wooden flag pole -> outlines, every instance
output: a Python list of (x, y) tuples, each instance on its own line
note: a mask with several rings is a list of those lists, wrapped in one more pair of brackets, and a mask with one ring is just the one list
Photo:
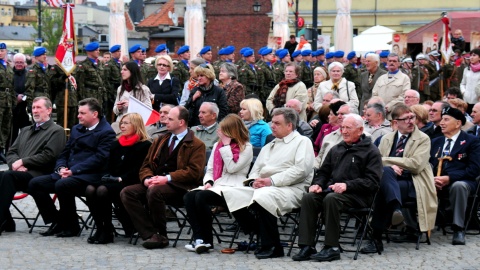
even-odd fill
[(65, 134), (67, 137), (68, 138), (70, 134), (70, 130), (67, 125), (68, 119), (68, 82), (68, 78), (66, 78), (65, 80), (65, 84), (64, 101), (64, 115), (63, 124), (65, 132)]

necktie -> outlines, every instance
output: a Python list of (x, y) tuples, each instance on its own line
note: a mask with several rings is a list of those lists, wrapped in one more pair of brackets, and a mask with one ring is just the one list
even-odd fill
[(480, 126), (477, 126), (476, 129), (476, 136), (480, 136)]
[(404, 144), (406, 137), (405, 135), (402, 135), (397, 143), (396, 151), (395, 155), (398, 157), (403, 156)]
[(443, 152), (443, 156), (449, 156), (450, 154), (450, 150), (452, 139), (447, 139), (447, 142), (445, 147), (444, 148)]
[(173, 151), (175, 147), (175, 142), (177, 139), (178, 138), (174, 135), (172, 138), (171, 142), (169, 146), (169, 153), (170, 155)]

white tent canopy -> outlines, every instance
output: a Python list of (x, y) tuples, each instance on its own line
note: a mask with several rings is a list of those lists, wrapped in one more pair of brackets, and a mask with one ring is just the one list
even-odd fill
[[(391, 50), (391, 45), (387, 43), (392, 42), (392, 34), (396, 32), (395, 30), (382, 26), (378, 25), (368, 29), (364, 31), (359, 35), (353, 38), (353, 50), (357, 52), (357, 54), (363, 54), (367, 52), (381, 50)], [(335, 51), (335, 47), (331, 47), (329, 51)]]

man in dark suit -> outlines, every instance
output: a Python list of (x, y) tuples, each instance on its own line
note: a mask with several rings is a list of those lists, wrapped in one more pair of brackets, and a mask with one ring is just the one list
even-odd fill
[[(79, 102), (78, 114), (79, 124), (73, 127), (67, 144), (57, 160), (54, 173), (32, 179), (29, 184), (28, 193), (34, 198), (41, 215), (46, 224), (53, 223), (46, 232), (40, 233), (44, 236), (50, 236), (55, 234), (59, 237), (69, 237), (76, 236), (80, 230), (75, 203), (75, 196), (84, 196), (85, 190), (88, 185), (100, 183), (102, 176), (107, 172), (106, 167), (111, 144), (115, 139), (115, 133), (102, 115), (102, 109), (100, 103), (95, 98), (87, 98)], [(49, 193), (56, 193), (60, 204), (60, 210), (57, 210), (51, 198)]]
[(360, 74), (360, 85), (361, 91), (359, 91), (361, 94), (361, 101), (359, 105), (359, 111), (362, 111), (365, 101), (369, 100), (372, 95), (372, 91), (378, 78), (382, 75), (387, 73), (384, 69), (379, 68), (380, 60), (378, 54), (371, 53), (366, 56), (365, 64), (367, 69), (368, 70)]
[(431, 140), (438, 137), (443, 136), (442, 129), (441, 131), (440, 123), (442, 119), (442, 110), (449, 106), (448, 102), (438, 101), (433, 104), (429, 110), (429, 121), (434, 124), (427, 130), (426, 134), (428, 134)]
[(441, 176), (435, 176), (434, 179), (441, 205), (443, 200), (450, 204), (450, 208), (453, 213), (452, 229), (454, 233), (452, 241), (452, 245), (465, 245), (465, 215), (469, 195), (475, 192), (477, 184), (475, 180), (480, 173), (480, 143), (479, 138), (461, 131), (461, 127), (465, 124), (466, 120), (464, 114), (459, 110), (451, 107), (447, 107), (442, 110), (442, 118), (440, 125), (443, 136), (433, 139), (430, 154), (430, 162), (433, 166), (435, 172), (438, 170), (440, 159), (446, 157), (451, 157), (451, 160), (444, 159), (441, 168)]
[(480, 101), (473, 106), (471, 114), (473, 124), (475, 125), (468, 130), (467, 129), (467, 133), (479, 137), (480, 135)]

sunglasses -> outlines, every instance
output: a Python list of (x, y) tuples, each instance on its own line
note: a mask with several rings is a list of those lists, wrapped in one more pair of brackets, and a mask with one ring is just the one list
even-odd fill
[(166, 67), (171, 67), (167, 64), (163, 64), (159, 63), (158, 65), (157, 63), (157, 66)]

